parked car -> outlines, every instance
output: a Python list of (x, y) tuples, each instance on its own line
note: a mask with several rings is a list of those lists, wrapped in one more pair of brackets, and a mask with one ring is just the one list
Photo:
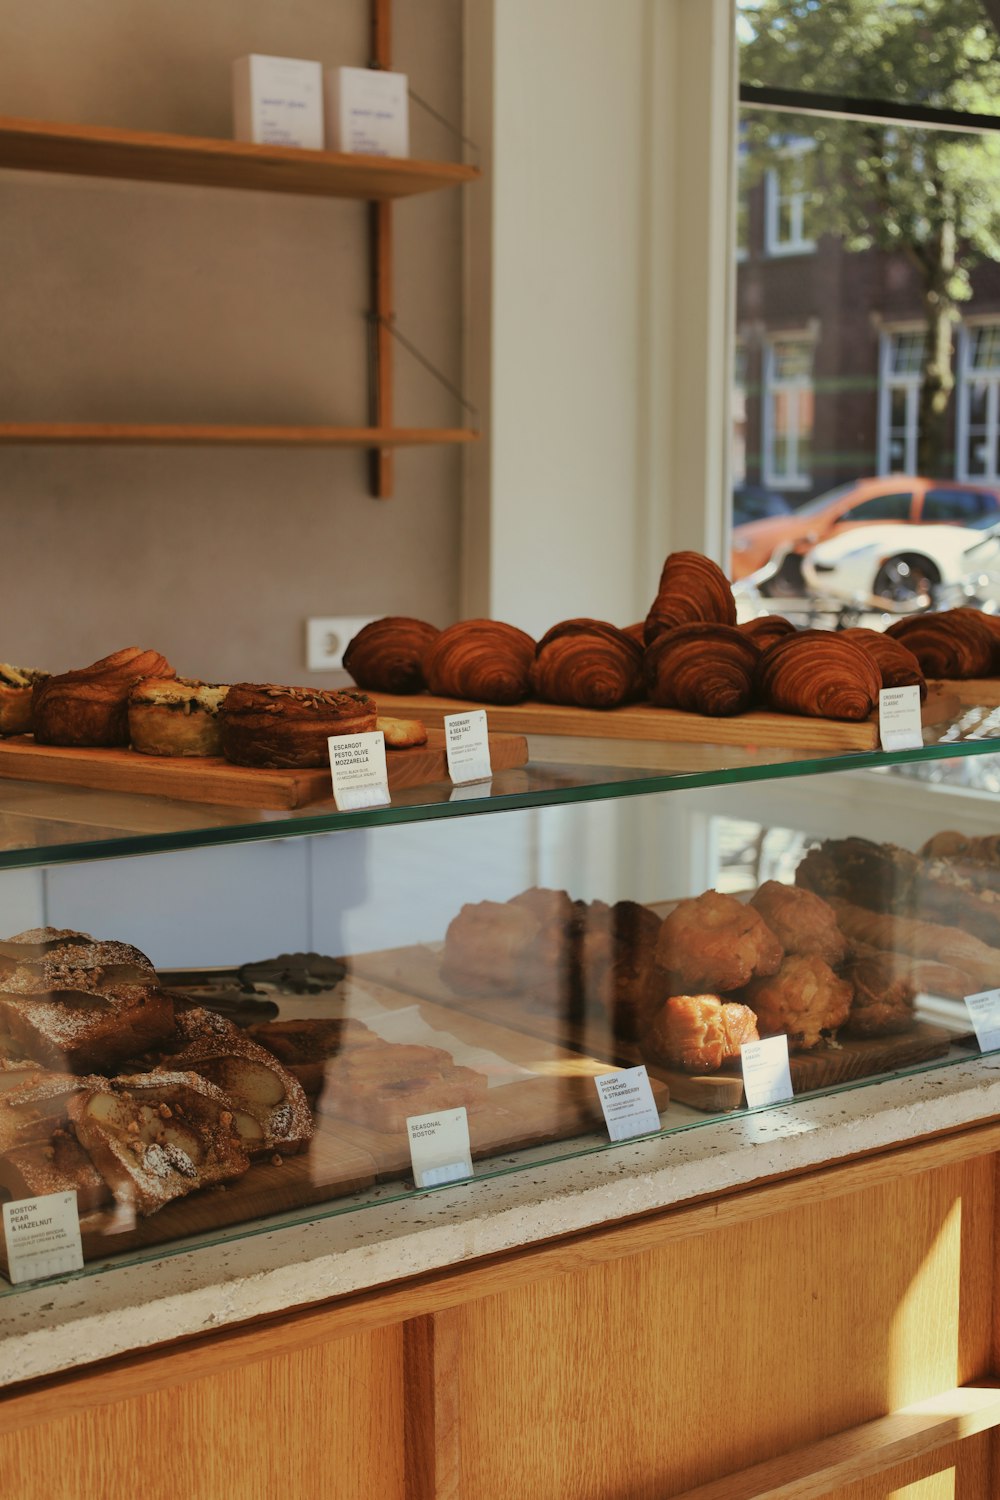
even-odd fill
[(915, 529), (912, 525), (892, 523), (841, 532), (815, 546), (802, 558), (802, 574), (811, 594), (853, 602), (875, 597), (895, 604), (925, 598), (930, 604), (942, 586), (957, 585), (974, 573), (1000, 573), (1000, 516), (987, 513), (971, 525), (927, 524)]
[(763, 569), (779, 548), (783, 553), (780, 567), (761, 587), (766, 594), (801, 593), (804, 587), (801, 563), (803, 555), (820, 542), (854, 528), (892, 522), (911, 526), (931, 524), (972, 525), (987, 517), (1000, 521), (1000, 487), (956, 482), (942, 482), (919, 477), (894, 475), (855, 480), (821, 495), (787, 515), (763, 518), (734, 527), (730, 575), (737, 581)]
[(783, 496), (762, 486), (742, 484), (734, 487), (732, 516), (734, 528), (754, 521), (771, 517), (788, 515), (792, 508), (789, 501)]

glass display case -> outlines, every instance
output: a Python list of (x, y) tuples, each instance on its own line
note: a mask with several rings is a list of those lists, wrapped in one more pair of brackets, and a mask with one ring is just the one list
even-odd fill
[[(468, 788), (437, 784), (394, 794), (391, 806), (342, 815), (329, 801), (280, 814), (34, 782), (4, 782), (0, 887), (4, 938), (26, 930), (25, 942), (3, 943), (1, 1177), (7, 1200), (65, 1188), (78, 1193), (85, 1264), (79, 1277), (272, 1229), (353, 1216), (456, 1191), (490, 1194), (492, 1182), (560, 1160), (614, 1153), (594, 1079), (621, 1069), (646, 1066), (659, 1121), (657, 1148), (667, 1162), (681, 1135), (746, 1111), (740, 1046), (761, 1036), (787, 1035), (793, 1098), (859, 1088), (879, 1111), (878, 1081), (969, 1063), (979, 1055), (964, 997), (1000, 986), (1000, 854), (992, 835), (1000, 769), (1000, 712), (970, 704), (928, 730), (919, 751), (819, 754), (801, 749), (532, 737), (529, 763)], [(407, 1120), (465, 1109), (473, 1177), (450, 1160), (415, 1189)], [(105, 969), (98, 998), (70, 976), (51, 982), (51, 964)], [(35, 985), (59, 1014), (40, 1019)], [(0, 1282), (7, 1299), (24, 1288)]]

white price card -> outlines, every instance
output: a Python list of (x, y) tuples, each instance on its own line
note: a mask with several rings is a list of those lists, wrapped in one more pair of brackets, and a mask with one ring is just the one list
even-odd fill
[(659, 1131), (660, 1119), (645, 1066), (640, 1066), (597, 1076), (594, 1080), (611, 1141), (616, 1142)]
[(741, 1045), (741, 1053), (744, 1088), (748, 1107), (769, 1106), (786, 1102), (794, 1097), (790, 1074), (787, 1036), (780, 1035)]
[(492, 775), (486, 710), (472, 710), (464, 713), (444, 715), (448, 769), (451, 780), (460, 785), (489, 780)]
[(390, 802), (387, 772), (384, 734), (378, 730), (354, 735), (328, 737), (334, 800), (339, 811), (350, 811), (386, 805)]
[(83, 1259), (76, 1191), (68, 1191), (44, 1195), (32, 1199), (9, 1202), (3, 1205), (3, 1227), (7, 1250), (9, 1280), (14, 1283), (38, 1280), (82, 1269)]
[(965, 1002), (979, 1042), (981, 1051), (985, 1052), (1000, 1048), (1000, 988), (973, 994), (965, 997)]
[(467, 1112), (463, 1106), (453, 1109), (407, 1118), (407, 1126), (414, 1179), (417, 1188), (428, 1188), (468, 1178), (473, 1174)]
[(888, 751), (921, 748), (923, 744), (919, 688), (916, 684), (901, 687), (881, 689), (879, 695), (879, 733), (882, 750)]

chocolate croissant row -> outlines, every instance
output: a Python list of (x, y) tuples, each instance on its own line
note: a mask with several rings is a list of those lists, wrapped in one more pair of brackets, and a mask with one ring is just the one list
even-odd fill
[(499, 705), (517, 704), (530, 694), (536, 642), (522, 630), (502, 622), (475, 619), (455, 624), (442, 631), (430, 645), (423, 659), (423, 671), (431, 693)]
[(736, 607), (730, 584), (724, 573), (713, 561), (695, 552), (683, 551), (669, 554), (662, 569), (657, 596), (646, 618), (644, 630), (646, 644), (650, 643), (661, 633), (681, 625), (700, 621), (736, 625)]
[(758, 647), (734, 626), (708, 623), (693, 623), (676, 627), (657, 636), (646, 650), (645, 667), (650, 701), (660, 707), (680, 709), (717, 717), (739, 714), (749, 708), (753, 697), (755, 671), (761, 654)]
[(757, 696), (770, 708), (780, 712), (853, 721), (866, 719), (878, 704), (882, 683), (881, 674), (873, 659), (866, 652), (837, 633), (807, 630), (777, 641), (762, 654), (758, 663), (755, 682)]
[(440, 633), (437, 627), (411, 617), (386, 617), (368, 624), (350, 641), (343, 655), (343, 665), (359, 686), (367, 690), (398, 694), (416, 694), (426, 686), (423, 669), (423, 657)]
[(635, 639), (607, 622), (585, 618), (564, 621), (552, 627), (538, 643), (532, 676), (533, 693), (545, 702), (602, 710), (615, 708), (642, 696), (642, 648)]
[(963, 679), (987, 676), (994, 670), (994, 658), (1000, 656), (993, 631), (980, 611), (967, 608), (961, 608), (940, 613), (912, 616), (896, 621), (888, 627), (886, 634), (906, 646), (917, 659), (922, 670), (929, 677)]
[(131, 688), (143, 678), (173, 679), (176, 672), (160, 653), (129, 646), (88, 666), (36, 682), (33, 690), (32, 715), (35, 740), (44, 744), (93, 747), (128, 746), (128, 699)]

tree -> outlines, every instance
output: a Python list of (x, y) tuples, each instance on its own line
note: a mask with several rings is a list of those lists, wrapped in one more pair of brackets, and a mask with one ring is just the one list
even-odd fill
[[(857, 122), (817, 115), (791, 126), (788, 115), (753, 116), (748, 131), (751, 164), (761, 170), (773, 162), (790, 135), (807, 135), (815, 146), (804, 158), (812, 206), (821, 229), (840, 235), (849, 249), (875, 248), (904, 255), (918, 273), (927, 333), (919, 406), (918, 465), (929, 476), (943, 473), (947, 411), (954, 384), (953, 332), (961, 303), (971, 295), (970, 272), (982, 259), (1000, 260), (1000, 135), (959, 133), (913, 128), (891, 122)], [(898, 103), (902, 112), (912, 104), (994, 115), (1000, 95), (999, 38), (984, 6), (1000, 8), (999, 0), (741, 0), (741, 78), (747, 83)]]

